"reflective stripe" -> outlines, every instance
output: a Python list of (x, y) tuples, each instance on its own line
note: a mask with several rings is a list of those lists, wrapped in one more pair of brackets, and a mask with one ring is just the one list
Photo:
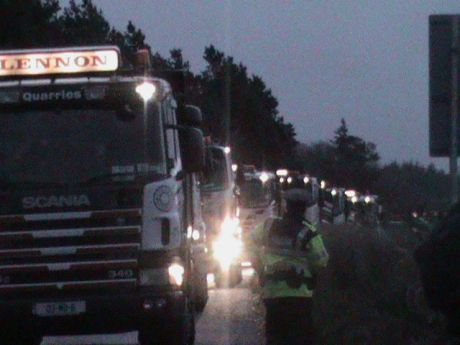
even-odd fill
[(312, 224), (307, 221), (305, 221), (304, 220), (303, 225), (307, 226), (310, 230), (316, 233), (317, 231), (316, 227)]
[(298, 279), (301, 280), (296, 283), (301, 283), (297, 286), (299, 287), (293, 287), (289, 282), (292, 278), (288, 276), (288, 272), (280, 272), (282, 273), (276, 272), (278, 273), (267, 274), (266, 276), (266, 280), (268, 281), (279, 282), (284, 281), (291, 288), (296, 289), (300, 289), (304, 284), (310, 290), (314, 289), (316, 284), (316, 280), (312, 277), (310, 276), (306, 276), (298, 277)]
[(296, 289), (289, 287), (286, 282), (276, 282), (268, 281), (262, 288), (262, 298), (264, 299), (290, 297), (296, 297), (311, 298), (313, 295), (313, 290), (309, 289), (306, 284), (302, 284), (300, 288)]

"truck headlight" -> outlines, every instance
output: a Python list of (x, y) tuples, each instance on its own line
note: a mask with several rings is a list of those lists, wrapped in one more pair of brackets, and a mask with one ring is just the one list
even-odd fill
[(241, 241), (234, 237), (222, 238), (221, 236), (213, 245), (213, 250), (214, 256), (222, 266), (222, 267), (227, 269), (241, 254)]
[(219, 235), (217, 239), (213, 244), (213, 250), (214, 256), (224, 268), (228, 268), (232, 263), (236, 259), (240, 256), (242, 248), (241, 247), (241, 242), (240, 238), (241, 234), (241, 229), (238, 222), (238, 219), (232, 218), (225, 218), (221, 225), (221, 230)]
[(195, 228), (192, 232), (192, 238), (194, 241), (198, 241), (199, 240), (201, 236), (200, 235), (200, 231), (196, 229)]
[(177, 286), (181, 286), (183, 282), (184, 278), (185, 269), (184, 268), (181, 264), (177, 263), (172, 263), (168, 268), (169, 282), (172, 284)]
[(147, 82), (143, 82), (143, 83), (137, 86), (135, 90), (140, 95), (142, 99), (146, 102), (152, 99), (155, 94), (157, 90), (155, 85), (151, 83)]
[(238, 220), (239, 219), (226, 217), (222, 223), (221, 226), (221, 236), (224, 237), (232, 236), (236, 234), (237, 234), (238, 228), (239, 228), (239, 224)]

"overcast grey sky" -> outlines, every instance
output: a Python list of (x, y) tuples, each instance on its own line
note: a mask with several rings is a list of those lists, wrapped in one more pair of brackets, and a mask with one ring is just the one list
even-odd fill
[(331, 138), (342, 117), (348, 122), (351, 132), (376, 143), (384, 162), (410, 160), (427, 163), (432, 161), (443, 167), (446, 159), (430, 160), (428, 152), (428, 15), (436, 13), (460, 13), (460, 2), (453, 0), (335, 0), (272, 1), (264, 0), (243, 1), (153, 0), (94, 0), (95, 5), (100, 6), (111, 23), (121, 30), (130, 19), (146, 33), (148, 44), (165, 56), (174, 47), (180, 47), (196, 72), (204, 67), (202, 57), (204, 47), (212, 43), (248, 66), (250, 73), (261, 75), (280, 102), (279, 112), (295, 125), (299, 140), (307, 142)]

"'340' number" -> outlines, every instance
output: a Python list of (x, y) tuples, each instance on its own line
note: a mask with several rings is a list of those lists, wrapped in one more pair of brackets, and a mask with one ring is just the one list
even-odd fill
[(124, 279), (133, 278), (134, 274), (133, 270), (129, 269), (123, 269), (119, 270), (109, 270), (108, 273), (108, 278), (111, 279)]

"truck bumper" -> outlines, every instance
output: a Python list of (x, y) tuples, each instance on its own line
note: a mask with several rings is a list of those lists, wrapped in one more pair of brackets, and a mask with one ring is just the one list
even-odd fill
[[(132, 331), (141, 327), (152, 327), (156, 324), (160, 325), (164, 322), (178, 319), (183, 315), (187, 301), (185, 294), (181, 291), (170, 291), (166, 292), (147, 292), (115, 295), (77, 296), (65, 298), (0, 301), (0, 322), (11, 327), (22, 327), (40, 334), (57, 335), (89, 334)], [(33, 314), (34, 306), (39, 303), (72, 302), (85, 301), (86, 310), (80, 314), (67, 316), (38, 316)]]

